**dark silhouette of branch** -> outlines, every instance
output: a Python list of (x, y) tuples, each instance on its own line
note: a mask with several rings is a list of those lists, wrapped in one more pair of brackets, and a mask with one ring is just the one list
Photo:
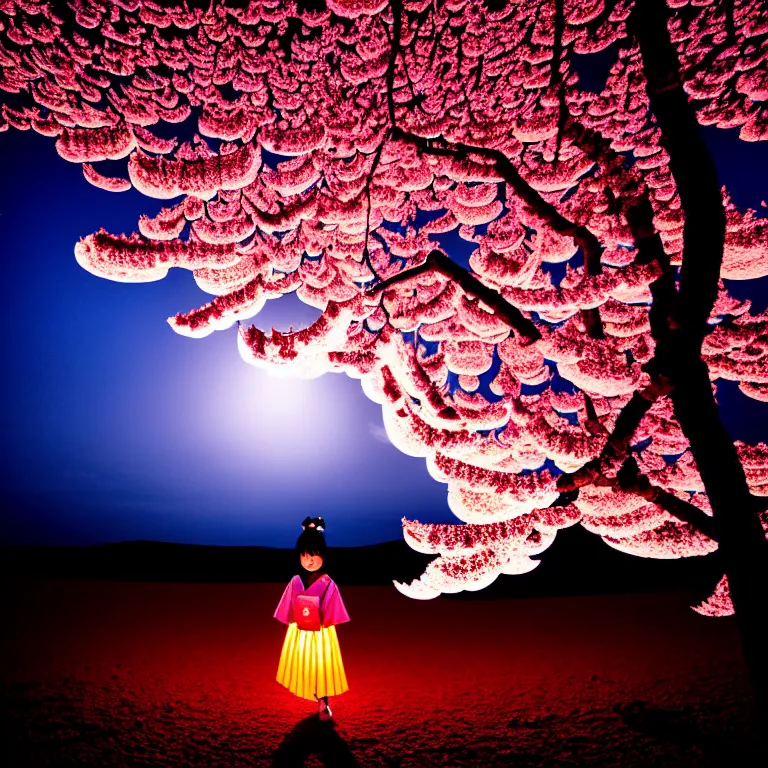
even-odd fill
[(634, 458), (630, 457), (624, 463), (616, 478), (619, 488), (624, 491), (630, 491), (655, 504), (682, 521), (691, 525), (698, 531), (713, 540), (717, 540), (712, 518), (698, 507), (679, 498), (670, 492), (652, 485), (647, 477), (640, 473)]
[[(464, 159), (470, 153), (493, 159), (496, 170), (514, 190), (517, 196), (558, 233), (572, 238), (581, 249), (584, 256), (585, 270), (588, 275), (596, 275), (601, 273), (601, 256), (603, 248), (596, 236), (585, 227), (572, 222), (559, 213), (555, 206), (543, 199), (539, 193), (525, 181), (510, 160), (499, 150), (443, 141), (443, 145), (434, 145), (427, 139), (395, 128), (392, 137), (414, 144), (426, 154)], [(593, 338), (604, 338), (602, 326), (598, 310), (584, 310), (582, 314), (589, 336)]]
[(651, 332), (656, 344), (656, 354), (645, 367), (651, 376), (651, 384), (643, 390), (634, 393), (619, 415), (600, 455), (575, 472), (558, 477), (557, 488), (562, 492), (574, 491), (593, 482), (599, 477), (621, 465), (627, 454), (633, 437), (641, 421), (657, 399), (671, 393), (671, 382), (661, 371), (656, 356), (665, 349), (669, 328), (667, 319), (675, 300), (674, 272), (671, 268), (659, 236), (653, 226), (653, 211), (646, 196), (628, 207), (627, 215), (638, 251), (637, 263), (657, 263), (663, 272), (651, 285), (652, 303), (650, 312)]
[(378, 274), (374, 268), (370, 258), (369, 240), (370, 234), (371, 200), (371, 184), (377, 168), (380, 162), (381, 154), (384, 145), (391, 136), (396, 124), (395, 108), (393, 92), (397, 55), (402, 54), (400, 47), (402, 24), (402, 0), (391, 0), (391, 6), (393, 17), (393, 28), (391, 36), (385, 25), (385, 31), (389, 37), (390, 47), (386, 77), (386, 94), (390, 126), (389, 130), (383, 137), (375, 152), (373, 163), (366, 181), (366, 197), (367, 201), (365, 242), (363, 254), (364, 261), (377, 281), (380, 279)]
[(561, 475), (557, 481), (557, 489), (562, 493), (575, 491), (582, 487), (592, 484), (600, 477), (605, 476), (605, 472), (615, 468), (621, 464), (627, 454), (633, 437), (642, 419), (657, 399), (666, 392), (652, 386), (644, 390), (635, 393), (619, 415), (612, 431), (605, 443), (600, 455), (575, 472)]
[(367, 205), (366, 218), (365, 241), (363, 253), (363, 257), (364, 261), (377, 281), (381, 280), (371, 261), (369, 245), (370, 231), (371, 205), (371, 187), (373, 178), (380, 161), (382, 150), (386, 136), (378, 147), (375, 153), (371, 169), (366, 180), (366, 193)]
[[(598, 473), (593, 475), (585, 485), (613, 488), (637, 495), (667, 512), (681, 521), (690, 525), (699, 532), (713, 540), (717, 540), (712, 518), (698, 507), (651, 483), (647, 476), (640, 473), (634, 458), (629, 456), (624, 462), (614, 478)], [(568, 506), (577, 500), (579, 488), (563, 491), (550, 507)]]
[(541, 338), (541, 334), (533, 322), (527, 318), (515, 307), (504, 299), (499, 293), (485, 285), (468, 271), (457, 264), (440, 251), (434, 249), (423, 263), (403, 271), (369, 288), (367, 294), (375, 295), (399, 283), (425, 273), (439, 273), (454, 281), (469, 295), (476, 297), (493, 310), (495, 314), (509, 324), (519, 336), (522, 344), (530, 344)]
[(391, 0), (390, 5), (393, 17), (393, 24), (390, 42), (389, 62), (386, 77), (386, 87), (388, 108), (390, 125), (393, 130), (396, 125), (395, 109), (393, 91), (394, 93), (394, 82), (397, 56), (401, 53), (401, 38), (403, 9), (402, 4), (402, 0)]
[(735, 44), (737, 40), (734, 19), (734, 0), (724, 0), (723, 4), (724, 8), (724, 17), (727, 36), (726, 40), (729, 45)]
[(554, 40), (550, 82), (551, 87), (558, 91), (558, 126), (556, 138), (555, 158), (554, 163), (558, 164), (562, 143), (563, 135), (568, 115), (567, 106), (565, 99), (565, 90), (560, 69), (563, 50), (563, 36), (565, 25), (564, 0), (555, 0)]

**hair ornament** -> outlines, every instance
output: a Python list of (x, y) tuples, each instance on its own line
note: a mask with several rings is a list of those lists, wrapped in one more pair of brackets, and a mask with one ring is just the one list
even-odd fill
[(307, 516), (302, 523), (303, 530), (312, 529), (322, 532), (325, 530), (325, 522), (323, 518), (319, 517), (311, 518)]

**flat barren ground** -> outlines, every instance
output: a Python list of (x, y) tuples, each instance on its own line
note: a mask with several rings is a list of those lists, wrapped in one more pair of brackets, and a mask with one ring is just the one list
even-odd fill
[(389, 587), (340, 587), (353, 621), (338, 628), (351, 691), (331, 701), (336, 724), (318, 723), (312, 703), (295, 698), (274, 682), (284, 627), (271, 618), (283, 584), (142, 583), (61, 580), (12, 582), (4, 585), (0, 668), (3, 698), (2, 764), (11, 768), (46, 766), (249, 766), (531, 766), (759, 766), (750, 720), (750, 698), (733, 619), (706, 619), (689, 610), (687, 594), (654, 594), (532, 599), (411, 601)]

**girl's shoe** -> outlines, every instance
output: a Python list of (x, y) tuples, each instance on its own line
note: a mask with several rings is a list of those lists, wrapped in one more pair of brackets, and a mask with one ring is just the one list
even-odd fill
[(328, 721), (332, 719), (332, 712), (330, 706), (322, 699), (320, 699), (319, 704), (318, 712), (318, 716), (321, 721)]

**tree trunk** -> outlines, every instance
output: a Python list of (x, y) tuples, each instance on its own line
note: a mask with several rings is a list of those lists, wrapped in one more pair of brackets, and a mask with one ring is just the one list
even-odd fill
[(661, 143), (670, 155), (670, 167), (678, 189), (685, 217), (684, 246), (677, 305), (669, 334), (657, 351), (662, 372), (669, 377), (673, 388), (671, 395), (675, 414), (689, 443), (713, 510), (713, 522), (730, 588), (746, 664), (749, 670), (761, 723), (768, 724), (768, 656), (761, 627), (768, 607), (768, 545), (758, 515), (758, 505), (751, 495), (733, 442), (721, 424), (706, 365), (701, 357), (701, 343), (707, 331), (707, 321), (717, 294), (725, 234), (725, 218), (716, 170), (700, 134), (695, 114), (682, 87), (677, 56), (671, 42), (667, 26), (668, 10), (663, 0), (644, 0), (636, 3), (629, 24), (639, 44), (651, 107), (662, 133)]
[(681, 354), (670, 372), (674, 388), (671, 395), (676, 416), (687, 438), (711, 504), (716, 535), (734, 606), (742, 645), (762, 723), (768, 725), (768, 656), (765, 649), (764, 623), (768, 606), (768, 545), (757, 514), (755, 501), (750, 495), (744, 471), (733, 444), (719, 417), (706, 366), (700, 357), (685, 359)]

